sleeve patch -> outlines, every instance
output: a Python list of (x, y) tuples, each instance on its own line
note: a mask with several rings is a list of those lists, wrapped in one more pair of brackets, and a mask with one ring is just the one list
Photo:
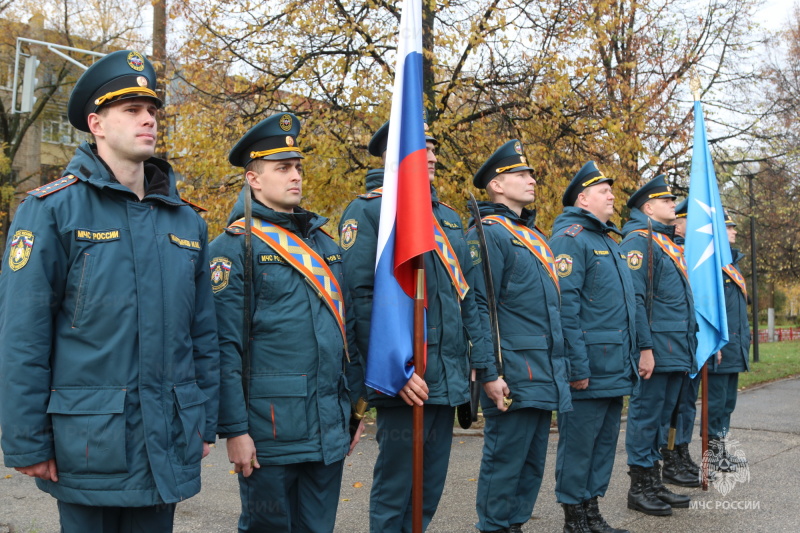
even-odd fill
[(629, 269), (633, 270), (637, 270), (641, 268), (644, 256), (642, 252), (637, 250), (632, 250), (627, 253), (627, 262)]
[(9, 266), (12, 271), (17, 271), (24, 267), (27, 263), (31, 254), (35, 238), (33, 233), (27, 230), (17, 230), (11, 240), (9, 246)]
[(217, 294), (228, 286), (229, 278), (232, 265), (231, 260), (226, 257), (214, 257), (210, 263), (210, 267), (212, 291)]
[(346, 250), (352, 247), (356, 241), (358, 228), (358, 221), (355, 219), (349, 219), (344, 221), (341, 227), (341, 247)]
[(477, 265), (481, 263), (482, 259), (481, 255), (481, 251), (479, 241), (475, 240), (467, 241), (469, 248), (470, 256), (472, 260), (473, 265)]
[(571, 256), (566, 254), (559, 254), (555, 259), (555, 264), (557, 273), (559, 277), (565, 277), (569, 276), (572, 272), (572, 268), (573, 260)]

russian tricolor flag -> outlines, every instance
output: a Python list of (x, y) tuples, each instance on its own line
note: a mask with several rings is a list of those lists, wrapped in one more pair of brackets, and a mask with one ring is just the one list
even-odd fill
[(396, 396), (410, 378), (414, 370), (410, 363), (413, 359), (413, 312), (416, 281), (411, 259), (435, 248), (423, 115), (422, 80), (422, 0), (404, 0), (398, 39), (398, 51), (387, 148), (378, 238), (369, 349), (366, 376), (366, 385), (388, 395)]

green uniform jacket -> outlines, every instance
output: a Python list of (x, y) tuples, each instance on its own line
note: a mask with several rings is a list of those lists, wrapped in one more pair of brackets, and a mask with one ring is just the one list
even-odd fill
[[(248, 433), (254, 439), (259, 463), (278, 465), (320, 461), (329, 464), (343, 459), (349, 447), (348, 425), (350, 413), (350, 402), (345, 374), (346, 357), (339, 325), (326, 303), (301, 273), (289, 264), (257, 236), (253, 235), (253, 279), (251, 305), (251, 375), (249, 383), (250, 405), (246, 407), (242, 384), (244, 284), (244, 230), (229, 228), (211, 242), (212, 276), (216, 265), (229, 265), (229, 276), (212, 278), (219, 329), (222, 380), (220, 394), (219, 437), (228, 438)], [(320, 229), (328, 219), (297, 208), (293, 214), (277, 212), (254, 200), (252, 204), (253, 217), (271, 222), (297, 235), (325, 261), (341, 287), (342, 265), (340, 249), (330, 236)], [(233, 223), (244, 216), (244, 201), (241, 193), (227, 223)]]
[[(485, 301), (470, 288), (463, 302), (460, 302), (448, 273), (434, 252), (425, 254), (426, 283), (428, 306), (426, 315), (427, 325), (427, 365), (424, 378), (429, 388), (429, 404), (457, 406), (469, 400), (468, 381), (470, 367), (480, 369), (493, 366), (491, 346), (488, 342)], [(357, 198), (348, 205), (341, 219), (345, 281), (351, 298), (358, 352), (365, 358), (368, 352), (377, 239), (381, 200), (380, 194), (367, 194)], [(432, 187), (433, 212), (447, 236), (468, 281), (472, 267), (459, 215), (451, 208), (439, 202)], [(406, 405), (401, 399), (389, 397), (368, 388), (370, 405)], [(382, 184), (382, 170), (372, 170), (367, 177), (367, 187), (371, 190)], [(484, 311), (481, 318), (479, 307)]]
[[(653, 268), (653, 300), (652, 311), (646, 308), (647, 295), (650, 284), (648, 277), (648, 235), (633, 230), (647, 230), (647, 216), (635, 207), (631, 212), (631, 218), (623, 227), (624, 239), (621, 245), (631, 271), (636, 295), (636, 330), (639, 350), (653, 349), (655, 362), (654, 372), (697, 372), (694, 355), (696, 347), (696, 322), (691, 288), (686, 277), (675, 263), (656, 242), (652, 242)], [(674, 227), (652, 221), (652, 232), (665, 234), (672, 239), (674, 235)]]
[[(546, 268), (519, 239), (497, 222), (483, 220), (496, 300), (505, 380), (511, 392), (511, 410), (528, 407), (565, 412), (572, 409), (568, 378), (569, 373), (560, 318), (560, 298), (558, 290)], [(479, 202), (480, 216), (496, 215), (503, 216), (533, 229), (544, 240), (545, 236), (534, 226), (535, 212), (524, 210), (521, 217), (502, 204)], [(475, 228), (471, 228), (467, 236), (475, 270), (481, 269), (486, 258), (482, 257)], [(482, 392), (481, 403), (485, 416), (492, 416), (500, 414), (495, 404)], [(482, 273), (473, 274), (476, 293), (486, 295), (485, 282)], [(493, 367), (483, 380), (495, 378), (497, 370)]]
[[(215, 441), (219, 377), (219, 358), (212, 293), (208, 277), (207, 227), (203, 219), (176, 192), (174, 175), (166, 162), (153, 158), (145, 162), (146, 194), (142, 200), (115, 180), (87, 142), (79, 146), (64, 175), (76, 176), (33, 191), (20, 207), (9, 231), (10, 238), (0, 280), (0, 381), (3, 458), (8, 467), (29, 466), (55, 457), (59, 476), (57, 483), (36, 479), (38, 486), (63, 502), (95, 506), (149, 506), (186, 499), (199, 491), (203, 441)], [(28, 258), (19, 247), (23, 235), (29, 240)]]
[[(716, 356), (709, 357), (709, 372), (716, 373), (735, 373), (749, 371), (749, 353), (751, 341), (751, 334), (747, 311), (747, 299), (738, 284), (731, 279), (728, 274), (724, 272), (724, 287), (729, 337), (729, 342), (722, 349), (722, 362), (718, 365)], [(731, 249), (733, 260), (731, 264), (738, 271), (738, 263), (745, 256), (737, 249)]]
[(570, 362), (570, 382), (589, 378), (589, 387), (584, 390), (572, 390), (572, 398), (577, 399), (603, 398), (629, 395), (638, 377), (637, 366), (639, 355), (635, 333), (636, 311), (635, 294), (629, 268), (620, 247), (610, 234), (619, 232), (612, 222), (603, 223), (588, 211), (577, 207), (565, 207), (563, 213), (555, 219), (550, 245), (554, 254), (561, 285), (561, 321)]

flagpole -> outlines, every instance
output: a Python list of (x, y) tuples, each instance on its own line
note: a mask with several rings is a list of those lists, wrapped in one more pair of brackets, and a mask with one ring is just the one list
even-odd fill
[[(701, 399), (701, 424), (702, 446), (702, 452), (701, 456), (705, 459), (709, 444), (708, 425), (708, 365), (707, 363), (702, 366), (701, 375), (702, 392)], [(708, 491), (708, 469), (709, 461), (703, 460), (701, 464), (702, 471), (701, 474), (702, 491)], [(716, 357), (715, 353), (710, 357)]]
[[(412, 533), (422, 533), (423, 485), (423, 452), (424, 430), (424, 409), (422, 405), (413, 404), (413, 418), (412, 477)], [(415, 373), (424, 379), (425, 369), (425, 324), (424, 319), (425, 285), (424, 255), (418, 255), (413, 260), (413, 268), (416, 274), (416, 288), (414, 302), (414, 342), (413, 349)]]

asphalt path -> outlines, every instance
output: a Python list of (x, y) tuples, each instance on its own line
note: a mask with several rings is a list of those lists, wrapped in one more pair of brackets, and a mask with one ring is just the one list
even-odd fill
[[(731, 448), (744, 454), (748, 461), (748, 477), (729, 478), (726, 485), (710, 485), (709, 490), (669, 488), (692, 496), (693, 508), (676, 510), (671, 517), (651, 517), (626, 509), (626, 496), (629, 485), (624, 448), (624, 423), (617, 448), (614, 470), (608, 493), (600, 501), (601, 510), (610, 524), (637, 532), (800, 532), (800, 514), (797, 501), (800, 483), (800, 379), (787, 379), (741, 392), (732, 421)], [(231, 473), (223, 440), (203, 462), (203, 488), (200, 494), (177, 505), (175, 532), (235, 532), (240, 507), (237, 477)], [(438, 512), (428, 529), (430, 533), (475, 531), (475, 498), (483, 441), (481, 431), (458, 432), (454, 435), (448, 477)], [(35, 487), (33, 480), (8, 468), (0, 467), (0, 533), (57, 533), (59, 529), (55, 500)], [(369, 493), (377, 450), (373, 427), (368, 427), (364, 437), (352, 456), (346, 459), (336, 528), (336, 532), (368, 532)], [(523, 527), (526, 532), (561, 532), (563, 527), (563, 513), (555, 498), (554, 468), (558, 434), (552, 433), (549, 443), (545, 477), (530, 521)], [(690, 448), (695, 459), (700, 455), (699, 438), (695, 438)]]

